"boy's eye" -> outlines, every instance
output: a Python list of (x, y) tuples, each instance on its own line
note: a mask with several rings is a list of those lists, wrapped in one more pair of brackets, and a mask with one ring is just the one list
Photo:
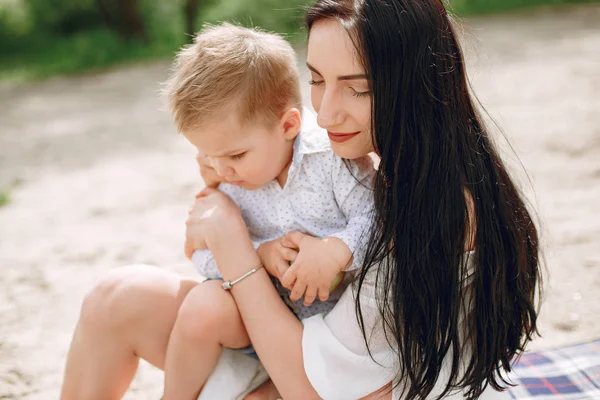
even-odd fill
[(312, 86), (316, 86), (320, 85), (325, 82), (321, 80), (320, 81), (318, 80), (312, 79), (307, 83)]
[(246, 153), (247, 152), (243, 152), (238, 154), (232, 155), (231, 154), (230, 159), (234, 160), (238, 160), (242, 158), (243, 158), (243, 157)]

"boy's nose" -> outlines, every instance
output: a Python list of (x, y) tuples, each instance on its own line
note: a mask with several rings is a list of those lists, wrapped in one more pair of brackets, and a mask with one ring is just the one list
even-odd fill
[(217, 161), (213, 161), (213, 167), (217, 172), (218, 175), (225, 177), (233, 175), (234, 171), (233, 168), (230, 167), (221, 162)]

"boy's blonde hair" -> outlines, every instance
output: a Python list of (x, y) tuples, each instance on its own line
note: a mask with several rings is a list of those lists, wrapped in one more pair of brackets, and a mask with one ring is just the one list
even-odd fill
[(231, 113), (242, 122), (258, 122), (271, 124), (278, 120), (288, 106), (301, 107), (301, 97), (295, 53), (290, 44), (278, 35), (225, 23), (217, 26), (206, 26), (195, 38), (193, 43), (181, 49), (176, 57), (171, 76), (165, 84), (164, 90), (178, 129), (181, 133), (195, 128), (204, 123), (220, 118), (232, 118), (226, 113)]

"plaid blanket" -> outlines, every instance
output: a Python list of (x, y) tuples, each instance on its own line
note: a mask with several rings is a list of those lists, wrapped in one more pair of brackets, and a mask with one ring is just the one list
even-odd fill
[(600, 340), (593, 342), (545, 351), (526, 353), (514, 364), (514, 369), (510, 376), (513, 383), (519, 385), (507, 391), (512, 399), (529, 400), (576, 400), (591, 399), (600, 400)]

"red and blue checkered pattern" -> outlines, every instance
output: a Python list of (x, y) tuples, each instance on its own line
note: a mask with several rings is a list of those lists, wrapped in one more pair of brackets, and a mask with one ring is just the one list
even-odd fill
[(590, 399), (600, 400), (600, 340), (594, 342), (568, 347), (545, 351), (526, 353), (514, 364), (510, 377), (512, 382), (517, 385), (508, 391), (512, 399), (529, 400), (586, 400)]

